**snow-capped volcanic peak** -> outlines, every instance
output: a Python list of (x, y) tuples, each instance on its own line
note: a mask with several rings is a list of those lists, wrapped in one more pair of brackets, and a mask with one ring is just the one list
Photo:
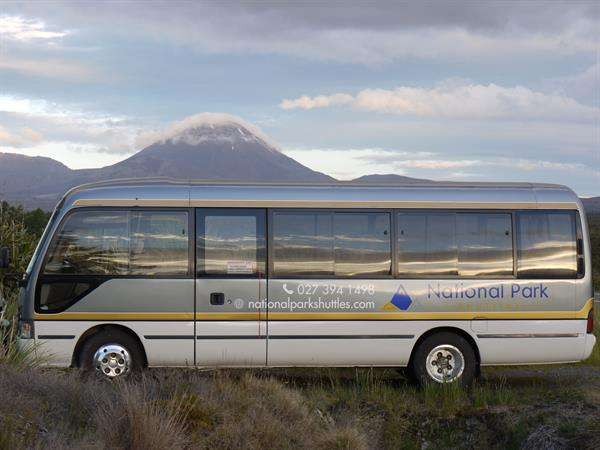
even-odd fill
[(240, 118), (231, 115), (210, 113), (203, 113), (188, 117), (172, 125), (164, 132), (151, 136), (152, 142), (170, 143), (177, 144), (182, 143), (194, 146), (204, 143), (225, 143), (230, 144), (234, 150), (237, 144), (250, 143), (257, 143), (274, 152), (279, 152), (278, 146), (273, 142), (258, 128)]

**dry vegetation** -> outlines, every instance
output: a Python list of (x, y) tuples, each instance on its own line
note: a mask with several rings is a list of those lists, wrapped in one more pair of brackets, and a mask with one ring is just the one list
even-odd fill
[(236, 370), (211, 371), (156, 369), (130, 379), (112, 383), (93, 379), (83, 379), (74, 370), (32, 369), (22, 365), (0, 364), (0, 448), (108, 448), (131, 449), (200, 448), (317, 448), (328, 449), (409, 448), (600, 448), (600, 381), (598, 367), (575, 366), (568, 368), (508, 369), (484, 371), (484, 378), (468, 392), (454, 387), (434, 387), (418, 391), (391, 369), (294, 369), (266, 371)]
[[(57, 448), (165, 449), (170, 448), (277, 448), (357, 449), (384, 448), (525, 448), (529, 449), (600, 448), (600, 345), (588, 361), (577, 365), (484, 369), (482, 377), (470, 391), (448, 386), (434, 386), (419, 391), (393, 369), (290, 369), (262, 370), (219, 370), (215, 371), (155, 369), (115, 383), (81, 376), (76, 370), (39, 369), (31, 358), (16, 351), (12, 342), (13, 326), (8, 326), (6, 344), (0, 352), (0, 449)], [(19, 256), (17, 269), (22, 270), (36, 235), (28, 233), (18, 210), (12, 217), (13, 244)], [(14, 283), (0, 277), (0, 287), (9, 300), (9, 319), (12, 323), (15, 311)], [(6, 237), (7, 228), (0, 227), (0, 237)], [(600, 324), (600, 313), (597, 309), (596, 316)]]

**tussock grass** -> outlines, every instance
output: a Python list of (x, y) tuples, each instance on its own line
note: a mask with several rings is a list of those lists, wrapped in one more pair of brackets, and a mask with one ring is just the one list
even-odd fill
[(161, 449), (165, 448), (238, 449), (279, 448), (283, 449), (460, 448), (543, 448), (548, 445), (557, 448), (597, 448), (600, 422), (600, 375), (592, 368), (580, 367), (588, 372), (587, 378), (581, 380), (576, 373), (546, 380), (528, 372), (513, 377), (500, 371), (484, 372), (484, 377), (469, 391), (454, 385), (433, 385), (418, 390), (391, 369), (324, 369), (226, 370), (211, 371), (156, 369), (128, 379), (111, 382), (81, 376), (75, 371), (33, 368), (0, 363), (0, 449), (53, 448)]
[[(36, 367), (42, 365), (45, 359), (40, 356), (35, 345), (32, 345), (26, 348), (18, 348), (16, 339), (18, 334), (18, 305), (16, 292), (12, 290), (7, 291), (6, 303), (0, 314), (0, 363), (9, 364), (25, 368)], [(0, 284), (0, 295), (2, 291)]]
[(109, 448), (124, 448), (134, 450), (160, 450), (172, 448), (184, 448), (190, 445), (188, 435), (185, 431), (185, 421), (188, 407), (182, 398), (166, 401), (159, 398), (153, 393), (152, 383), (144, 379), (139, 384), (117, 383), (113, 392), (108, 392), (108, 398), (99, 400), (98, 408), (95, 413), (96, 425), (96, 435), (103, 436), (102, 443)]

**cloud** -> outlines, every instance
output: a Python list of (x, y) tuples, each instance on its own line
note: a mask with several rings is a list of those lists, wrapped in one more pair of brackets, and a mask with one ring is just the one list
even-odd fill
[(325, 108), (333, 106), (338, 106), (351, 104), (354, 100), (353, 96), (346, 94), (334, 94), (329, 96), (322, 95), (314, 97), (302, 96), (296, 99), (290, 100), (283, 100), (280, 105), (282, 109), (288, 110), (295, 109), (301, 109), (308, 110), (316, 108)]
[(408, 58), (418, 58), (451, 61), (498, 61), (504, 58), (514, 64), (516, 59), (534, 56), (593, 55), (597, 48), (600, 10), (591, 2), (540, 1), (531, 3), (502, 1), (479, 3), (465, 0), (452, 2), (395, 2), (375, 2), (368, 5), (348, 4), (342, 8), (320, 3), (296, 5), (286, 4), (219, 2), (221, 3), (191, 2), (178, 3), (176, 9), (168, 2), (154, 1), (151, 6), (136, 2), (124, 2), (117, 9), (110, 5), (96, 4), (92, 15), (88, 5), (72, 2), (36, 3), (36, 13), (53, 17), (55, 21), (100, 28), (112, 34), (143, 36), (161, 43), (169, 41), (211, 54), (277, 54), (309, 59), (371, 65), (383, 64)]
[[(451, 152), (447, 155), (436, 152), (410, 151), (399, 151), (380, 149), (362, 149), (346, 151), (354, 158), (368, 164), (386, 165), (390, 167), (401, 168), (430, 169), (450, 169), (489, 165), (510, 167), (528, 171), (540, 169), (555, 169), (568, 170), (583, 169), (587, 165), (580, 163), (568, 163), (561, 161), (550, 161), (541, 159), (521, 158), (510, 158), (491, 155), (481, 154), (475, 159), (462, 157), (461, 152)], [(447, 157), (455, 154), (454, 158)]]
[(34, 59), (12, 58), (5, 55), (0, 59), (0, 70), (7, 70), (12, 71), (29, 76), (35, 76), (81, 82), (87, 82), (94, 81), (97, 77), (93, 70), (81, 64), (62, 60), (52, 59)]
[[(236, 116), (216, 113), (202, 113), (187, 117), (160, 130), (148, 132), (149, 124), (124, 116), (117, 116), (82, 108), (75, 105), (64, 105), (41, 99), (32, 99), (8, 95), (0, 95), (0, 121), (3, 125), (0, 129), (0, 151), (8, 149), (31, 155), (62, 156), (70, 159), (63, 161), (71, 167), (89, 167), (114, 163), (156, 142), (172, 139), (182, 140), (194, 144), (200, 139), (206, 139), (207, 129), (200, 136), (193, 133), (193, 129), (200, 126), (217, 127), (223, 125), (231, 125), (238, 128), (235, 132), (241, 134), (242, 139), (254, 140), (258, 138), (268, 144), (273, 151), (279, 151), (279, 146), (255, 126)], [(79, 160), (83, 154), (87, 155), (84, 161)], [(211, 134), (210, 139), (220, 138)], [(223, 134), (222, 138), (226, 139), (231, 137)]]
[(98, 78), (92, 69), (80, 63), (55, 58), (39, 57), (39, 51), (56, 51), (65, 47), (59, 47), (57, 41), (71, 33), (65, 30), (59, 31), (49, 30), (43, 20), (28, 18), (18, 15), (0, 15), (0, 41), (3, 45), (0, 61), (0, 71), (10, 71), (24, 75), (80, 82), (85, 81), (94, 81)]
[(576, 98), (583, 102), (588, 102), (591, 104), (600, 105), (600, 62), (597, 62), (581, 72), (570, 76), (550, 78), (542, 84), (547, 90)]
[[(96, 168), (113, 164), (123, 158), (115, 158), (114, 154), (105, 152), (103, 146), (87, 142), (78, 142), (55, 140), (50, 140), (15, 148), (9, 149), (10, 152), (32, 156), (42, 156), (49, 157), (60, 162), (73, 169)], [(0, 147), (0, 152), (5, 150)]]
[[(311, 168), (322, 171), (340, 179), (353, 179), (360, 176), (374, 173), (399, 175), (437, 180), (506, 181), (534, 181), (546, 182), (550, 179), (557, 183), (573, 185), (577, 179), (589, 180), (587, 189), (594, 193), (594, 186), (600, 179), (600, 167), (573, 162), (566, 162), (559, 160), (550, 160), (541, 155), (538, 159), (528, 158), (516, 158), (479, 154), (474, 157), (466, 157), (458, 151), (450, 151), (446, 153), (370, 148), (354, 149), (316, 148), (292, 149), (287, 148), (284, 153)], [(340, 161), (345, 161), (341, 166)]]
[(62, 121), (82, 124), (83, 125), (101, 127), (109, 127), (118, 125), (127, 121), (126, 116), (116, 116), (90, 111), (83, 110), (71, 105), (63, 105), (42, 99), (34, 99), (0, 94), (0, 112), (21, 114), (31, 117), (38, 117), (55, 120), (58, 122)]
[[(3, 125), (3, 130), (6, 135), (4, 139), (4, 146), (21, 147), (31, 144), (38, 145), (45, 142), (67, 142), (80, 147), (91, 145), (99, 152), (117, 155), (124, 155), (132, 153), (135, 149), (135, 137), (142, 128), (140, 124), (125, 116), (118, 116), (87, 109), (74, 105), (64, 105), (42, 99), (33, 99), (0, 94), (0, 121)], [(35, 142), (36, 132), (43, 137), (43, 141)]]
[(483, 163), (479, 160), (403, 160), (397, 162), (394, 166), (401, 168), (424, 169), (436, 170), (445, 169), (453, 169), (477, 166), (481, 166)]
[(0, 125), (0, 146), (21, 147), (28, 145), (37, 144), (43, 140), (43, 135), (40, 133), (30, 128), (25, 127), (17, 132), (12, 132)]
[[(244, 139), (254, 139), (256, 136), (270, 146), (272, 150), (279, 151), (279, 145), (273, 141), (256, 126), (239, 117), (233, 115), (221, 113), (210, 113), (206, 112), (190, 116), (171, 124), (163, 130), (143, 132), (138, 135), (136, 139), (136, 146), (143, 148), (157, 142), (163, 142), (169, 140), (181, 140), (191, 145), (195, 145), (206, 139), (229, 138), (225, 136), (208, 135), (205, 130), (200, 137), (193, 132), (194, 128), (203, 127), (208, 127), (213, 128), (225, 125), (238, 127), (238, 131)], [(251, 134), (245, 133), (243, 129), (248, 130)]]
[(46, 28), (46, 24), (42, 21), (38, 19), (29, 19), (16, 15), (0, 15), (0, 39), (14, 40), (18, 41), (47, 40), (54, 40), (65, 36), (70, 33), (64, 30), (58, 31), (51, 31)]
[(354, 95), (339, 93), (331, 95), (321, 95), (314, 97), (304, 96), (294, 99), (285, 99), (279, 105), (284, 110), (297, 109), (307, 110), (337, 106), (349, 106), (356, 110), (418, 117), (460, 119), (534, 119), (583, 122), (598, 120), (600, 108), (583, 105), (573, 99), (560, 94), (548, 94), (537, 92), (523, 86), (505, 87), (494, 84), (483, 85), (479, 84), (468, 84), (458, 85), (454, 81), (450, 83), (443, 83), (432, 88), (398, 87), (394, 89), (365, 89)]

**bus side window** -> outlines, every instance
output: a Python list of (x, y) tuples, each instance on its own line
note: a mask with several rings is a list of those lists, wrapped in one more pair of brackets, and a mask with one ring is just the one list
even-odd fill
[(511, 215), (507, 213), (458, 213), (457, 218), (457, 234), (459, 257), (459, 274), (463, 277), (476, 277), (483, 276), (492, 277), (513, 275), (513, 248)]
[(339, 277), (358, 277), (367, 278), (371, 276), (382, 276), (391, 275), (391, 227), (390, 214), (385, 212), (381, 213), (370, 212), (366, 213), (335, 212), (333, 225), (335, 253), (335, 275)]
[(184, 275), (188, 274), (189, 261), (188, 256), (188, 212), (176, 211), (171, 212), (165, 211), (137, 211), (130, 214), (130, 239), (131, 244), (129, 264), (129, 274), (134, 275)]
[(297, 277), (306, 276), (330, 278), (334, 276), (334, 242), (332, 229), (333, 225), (331, 212), (325, 211), (275, 211), (273, 215), (272, 231), (273, 259), (272, 264), (273, 272), (276, 277)]
[(464, 212), (400, 212), (398, 216), (397, 226), (398, 260), (398, 273), (400, 277), (414, 278), (421, 277), (499, 277), (513, 276), (513, 250), (511, 217), (510, 213)]
[(272, 235), (273, 249), (273, 274), (277, 277), (366, 278), (379, 278), (391, 276), (391, 216), (389, 212), (322, 211), (277, 211), (273, 213)]
[(188, 215), (187, 211), (125, 210), (91, 210), (86, 209), (73, 211), (64, 220), (51, 243), (42, 272), (36, 300), (38, 309), (43, 312), (58, 312), (65, 309), (109, 279), (119, 277), (152, 277), (156, 276), (179, 277), (190, 275), (188, 231)]
[(397, 228), (398, 254), (398, 273), (400, 277), (415, 277), (458, 276), (458, 252), (456, 240), (456, 213), (432, 212), (403, 212), (398, 214)]
[(519, 278), (573, 278), (577, 276), (576, 223), (574, 213), (569, 211), (537, 211), (533, 212), (517, 212), (517, 239), (518, 243), (517, 260), (517, 273)]
[(254, 278), (265, 274), (265, 232), (266, 222), (264, 210), (246, 209), (233, 209), (203, 208), (196, 211), (197, 242), (197, 276), (230, 276)]
[(117, 211), (99, 211), (83, 210), (73, 212), (65, 219), (53, 240), (48, 252), (47, 261), (43, 270), (44, 275), (126, 275), (128, 268), (129, 241), (128, 228), (129, 211)]

